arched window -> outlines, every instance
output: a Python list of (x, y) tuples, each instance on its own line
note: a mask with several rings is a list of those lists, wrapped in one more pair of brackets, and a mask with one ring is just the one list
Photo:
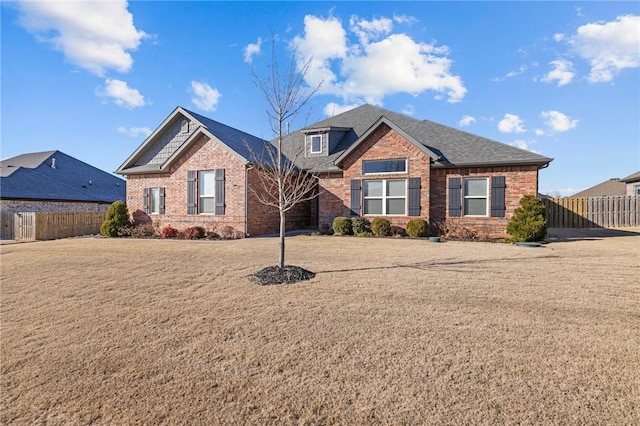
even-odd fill
[(181, 132), (184, 133), (188, 133), (189, 129), (189, 124), (187, 120), (183, 120), (181, 124)]

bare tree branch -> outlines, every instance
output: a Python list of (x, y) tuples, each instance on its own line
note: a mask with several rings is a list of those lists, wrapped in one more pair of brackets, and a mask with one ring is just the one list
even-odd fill
[(292, 50), (289, 67), (285, 75), (281, 74), (278, 58), (276, 53), (275, 38), (272, 32), (272, 53), (269, 78), (261, 77), (253, 69), (251, 75), (253, 81), (262, 93), (268, 104), (267, 114), (271, 128), (276, 138), (274, 147), (268, 146), (258, 155), (247, 144), (255, 170), (261, 184), (259, 188), (248, 188), (259, 202), (278, 209), (280, 217), (279, 267), (285, 268), (285, 248), (286, 212), (301, 203), (315, 198), (318, 194), (318, 174), (300, 169), (295, 165), (304, 157), (305, 149), (304, 143), (299, 147), (298, 152), (290, 153), (286, 158), (283, 154), (283, 124), (298, 114), (321, 87), (322, 82), (313, 88), (305, 85), (305, 77), (311, 68), (311, 58), (301, 66), (296, 62), (297, 48)]

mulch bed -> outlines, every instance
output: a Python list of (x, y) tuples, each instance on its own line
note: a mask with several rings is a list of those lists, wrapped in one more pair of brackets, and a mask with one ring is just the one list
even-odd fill
[(261, 285), (289, 284), (297, 282), (311, 279), (315, 277), (315, 273), (300, 267), (288, 265), (286, 265), (282, 268), (275, 266), (270, 266), (263, 269), (254, 274), (250, 275), (249, 279)]

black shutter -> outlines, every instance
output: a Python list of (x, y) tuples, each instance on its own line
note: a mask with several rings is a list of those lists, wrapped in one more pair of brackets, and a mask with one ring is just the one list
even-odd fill
[(196, 171), (188, 171), (187, 174), (187, 214), (196, 214)]
[(143, 211), (145, 214), (149, 214), (150, 210), (150, 192), (148, 188), (144, 188), (143, 191)]
[(506, 185), (504, 176), (493, 176), (491, 179), (491, 217), (504, 217), (506, 208), (505, 197), (505, 191)]
[(159, 188), (159, 213), (161, 214), (165, 214), (165, 188)]
[(448, 178), (449, 188), (449, 216), (454, 217), (461, 217), (461, 178)]
[(350, 189), (350, 194), (351, 202), (350, 207), (351, 211), (351, 215), (360, 216), (361, 212), (361, 181), (356, 179), (351, 180)]
[(417, 177), (418, 178), (409, 178), (408, 183), (408, 216), (420, 216), (421, 202), (420, 198), (421, 178)]
[(215, 169), (215, 192), (214, 196), (215, 202), (215, 215), (225, 215), (225, 169)]

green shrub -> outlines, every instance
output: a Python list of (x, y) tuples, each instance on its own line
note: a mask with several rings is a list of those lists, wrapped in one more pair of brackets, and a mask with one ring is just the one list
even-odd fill
[(371, 224), (369, 220), (365, 218), (361, 217), (351, 217), (352, 231), (354, 235), (365, 233), (371, 233)]
[(184, 231), (183, 235), (185, 239), (201, 239), (205, 238), (206, 234), (205, 229), (202, 227), (198, 226), (194, 226), (189, 228)]
[(511, 236), (510, 240), (513, 242), (532, 242), (544, 240), (547, 234), (547, 222), (545, 218), (545, 207), (542, 201), (531, 195), (525, 195), (520, 201), (520, 207), (516, 208), (513, 216), (507, 227), (507, 233)]
[(333, 221), (332, 227), (335, 235), (349, 235), (353, 234), (352, 222), (351, 218), (347, 217), (336, 217)]
[(373, 219), (371, 223), (371, 229), (374, 235), (379, 236), (387, 236), (391, 235), (392, 228), (389, 220), (384, 218), (379, 217)]
[(429, 227), (428, 222), (423, 219), (419, 218), (414, 218), (409, 220), (406, 226), (406, 230), (407, 234), (411, 237), (426, 237), (429, 232)]
[(105, 216), (105, 221), (101, 224), (100, 233), (105, 236), (112, 237), (117, 237), (121, 233), (123, 228), (128, 228), (131, 224), (126, 203), (122, 201), (116, 201), (110, 205)]

